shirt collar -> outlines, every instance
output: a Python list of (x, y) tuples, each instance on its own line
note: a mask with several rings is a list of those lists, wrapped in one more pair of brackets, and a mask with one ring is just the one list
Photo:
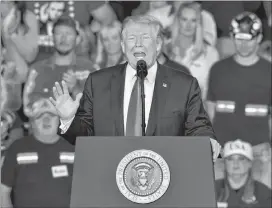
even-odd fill
[[(56, 57), (57, 56), (53, 55), (49, 57), (47, 61), (49, 61), (47, 63), (53, 67), (55, 66), (56, 62)], [(73, 56), (70, 64), (68, 65), (71, 66), (76, 66), (77, 60), (77, 56), (75, 56), (77, 55)]]
[[(145, 78), (149, 83), (153, 84), (155, 82), (157, 70), (158, 67), (157, 60), (154, 65), (148, 69), (148, 73), (146, 78)], [(136, 74), (136, 70), (132, 68), (132, 66), (128, 63), (126, 71), (127, 76), (129, 79), (133, 79), (134, 78)]]

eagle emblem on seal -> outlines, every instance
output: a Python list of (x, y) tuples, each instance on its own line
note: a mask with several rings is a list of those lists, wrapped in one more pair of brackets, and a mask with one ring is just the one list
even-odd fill
[(133, 184), (138, 187), (141, 191), (150, 190), (155, 181), (153, 173), (154, 173), (154, 167), (151, 165), (147, 163), (139, 163), (132, 168), (133, 179), (132, 184)]
[(158, 154), (150, 150), (137, 150), (130, 153), (123, 158), (119, 164), (117, 168), (116, 175), (116, 181), (119, 189), (122, 194), (128, 199), (134, 202), (144, 204), (153, 202), (160, 198), (166, 192), (170, 182), (170, 173), (169, 168), (167, 164), (163, 158)]

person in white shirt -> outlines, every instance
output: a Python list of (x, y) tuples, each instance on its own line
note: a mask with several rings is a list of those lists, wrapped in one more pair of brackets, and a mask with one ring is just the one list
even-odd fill
[[(128, 61), (127, 63), (99, 70), (90, 75), (87, 79), (83, 93), (77, 95), (75, 101), (70, 97), (66, 84), (63, 80), (62, 86), (57, 82), (53, 88), (54, 99), (50, 98), (57, 111), (61, 121), (60, 129), (63, 137), (73, 144), (76, 142), (76, 137), (81, 136), (142, 136), (141, 125), (142, 120), (139, 108), (141, 105), (141, 100), (135, 92), (139, 91), (139, 79), (137, 75), (137, 62), (141, 60), (145, 61), (147, 66), (147, 75), (144, 80), (145, 92), (145, 120), (146, 126), (145, 131), (145, 135), (150, 136), (206, 136), (211, 138), (214, 159), (217, 158), (220, 152), (220, 146), (217, 141), (207, 114), (204, 109), (201, 97), (201, 92), (197, 80), (192, 76), (180, 71), (161, 65), (156, 61), (162, 46), (162, 28), (159, 21), (150, 16), (135, 16), (124, 19), (122, 30), (122, 49)], [(139, 114), (135, 114), (138, 110)]]
[(213, 64), (219, 60), (219, 56), (216, 48), (209, 44), (207, 40), (204, 38), (203, 25), (203, 17), (201, 14), (201, 7), (199, 3), (194, 2), (182, 3), (176, 14), (174, 22), (171, 28), (171, 37), (166, 50), (170, 54), (169, 58), (185, 66), (189, 69), (191, 74), (198, 80), (200, 87), (202, 91), (202, 98), (205, 99), (206, 98), (208, 77), (210, 69)]

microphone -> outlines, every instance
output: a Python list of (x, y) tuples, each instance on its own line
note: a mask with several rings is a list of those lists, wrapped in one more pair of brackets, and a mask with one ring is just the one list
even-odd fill
[(142, 136), (143, 136), (147, 135), (145, 133), (146, 122), (145, 124), (145, 94), (144, 83), (144, 79), (147, 75), (148, 73), (147, 69), (147, 65), (145, 61), (144, 60), (141, 60), (137, 61), (137, 75), (141, 80), (140, 79), (141, 92), (142, 108)]
[(137, 76), (141, 78), (142, 79), (143, 79), (147, 76), (148, 72), (147, 69), (147, 65), (145, 61), (144, 60), (140, 60), (138, 61), (137, 62), (137, 68), (136, 66), (137, 70)]

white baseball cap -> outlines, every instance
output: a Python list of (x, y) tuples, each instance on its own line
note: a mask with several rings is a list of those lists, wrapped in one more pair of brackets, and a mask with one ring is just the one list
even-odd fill
[(237, 154), (242, 155), (251, 160), (253, 160), (253, 152), (251, 144), (250, 144), (239, 139), (238, 139), (234, 141), (230, 141), (225, 144), (224, 147), (223, 157), (225, 158), (230, 156), (233, 155)]

